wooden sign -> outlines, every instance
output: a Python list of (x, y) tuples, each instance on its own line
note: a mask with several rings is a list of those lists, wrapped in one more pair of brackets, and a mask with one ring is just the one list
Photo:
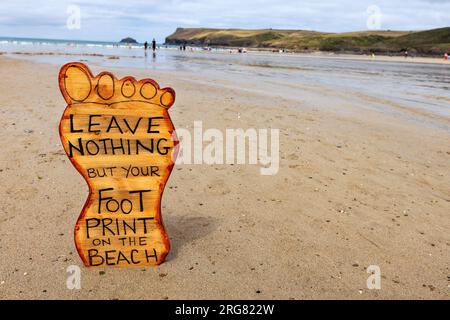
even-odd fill
[(161, 199), (164, 188), (174, 165), (176, 140), (173, 139), (174, 127), (167, 110), (174, 104), (175, 92), (170, 88), (161, 89), (155, 81), (150, 79), (137, 80), (132, 77), (126, 77), (119, 80), (110, 72), (103, 72), (94, 77), (86, 65), (74, 62), (62, 66), (59, 75), (59, 85), (64, 98), (68, 104), (62, 116), (59, 128), (61, 140), (67, 155), (72, 163), (88, 183), (89, 195), (76, 224), (75, 231), (75, 241), (78, 253), (86, 266), (136, 266), (157, 265), (163, 262), (170, 248), (169, 240), (164, 228), (161, 215)]

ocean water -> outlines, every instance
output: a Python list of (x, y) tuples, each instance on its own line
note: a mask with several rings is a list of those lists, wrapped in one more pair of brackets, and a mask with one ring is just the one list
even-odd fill
[(368, 58), (356, 59), (322, 55), (285, 54), (265, 52), (252, 52), (241, 54), (225, 49), (216, 49), (209, 51), (196, 48), (180, 51), (178, 47), (159, 45), (155, 54), (150, 50), (144, 51), (142, 44), (129, 45), (106, 42), (34, 39), (0, 38), (0, 52), (15, 58), (61, 64), (70, 61), (82, 61), (107, 68), (114, 67), (137, 68), (162, 71), (173, 71), (185, 74), (192, 74), (217, 79), (226, 79), (240, 88), (282, 96), (288, 99), (305, 101), (315, 95), (315, 100), (310, 103), (325, 103), (319, 100), (328, 94), (342, 104), (346, 103), (346, 97), (361, 99), (361, 108), (367, 107), (362, 101), (369, 101), (371, 106), (389, 112), (400, 113), (408, 110), (420, 114), (430, 115), (433, 120), (441, 120), (443, 127), (448, 128), (450, 121), (450, 64), (411, 63), (384, 61)]

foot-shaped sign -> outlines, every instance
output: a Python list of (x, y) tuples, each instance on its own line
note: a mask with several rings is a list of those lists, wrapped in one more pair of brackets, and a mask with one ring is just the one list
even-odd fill
[(163, 262), (169, 250), (169, 240), (164, 228), (161, 216), (161, 199), (164, 188), (174, 165), (177, 141), (174, 137), (174, 127), (167, 110), (174, 103), (175, 93), (171, 88), (160, 89), (157, 83), (151, 79), (135, 80), (132, 76), (118, 80), (111, 73), (103, 72), (94, 77), (86, 65), (79, 63), (68, 63), (61, 68), (59, 75), (59, 85), (64, 98), (68, 104), (62, 116), (59, 128), (61, 140), (68, 157), (89, 185), (89, 195), (76, 224), (75, 231), (75, 241), (78, 253), (86, 266), (137, 266), (156, 265)]

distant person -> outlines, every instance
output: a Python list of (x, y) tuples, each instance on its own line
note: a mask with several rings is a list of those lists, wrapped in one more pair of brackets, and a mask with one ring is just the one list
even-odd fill
[(445, 52), (444, 56), (444, 60), (448, 60), (449, 56), (448, 52)]
[(184, 42), (183, 47), (183, 51), (186, 51), (186, 44)]
[(408, 58), (408, 52), (406, 49), (404, 52), (404, 57), (407, 58)]
[(152, 49), (154, 53), (156, 50), (156, 41), (153, 37), (152, 44)]
[(148, 43), (146, 40), (144, 44), (144, 48), (146, 51), (148, 47)]

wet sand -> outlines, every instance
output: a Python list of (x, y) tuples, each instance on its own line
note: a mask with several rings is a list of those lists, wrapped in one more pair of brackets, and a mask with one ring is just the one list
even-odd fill
[[(74, 246), (73, 229), (88, 192), (86, 184), (67, 159), (58, 137), (58, 124), (65, 105), (57, 84), (58, 66), (0, 57), (1, 116), (0, 191), (0, 299), (7, 299), (281, 299), (407, 299), (448, 299), (450, 280), (450, 176), (450, 133), (446, 126), (430, 125), (429, 121), (446, 123), (447, 119), (436, 115), (430, 120), (425, 115), (399, 109), (393, 114), (377, 107), (387, 101), (351, 92), (331, 91), (321, 86), (297, 87), (299, 97), (286, 96), (284, 91), (260, 92), (258, 80), (241, 87), (232, 79), (207, 78), (196, 74), (111, 68), (119, 77), (131, 74), (137, 78), (152, 77), (162, 86), (171, 86), (177, 91), (177, 99), (170, 111), (175, 127), (192, 127), (194, 120), (203, 120), (203, 128), (280, 128), (280, 170), (276, 176), (261, 176), (256, 165), (180, 165), (175, 167), (163, 197), (163, 216), (172, 244), (172, 250), (164, 264), (153, 268), (113, 269), (82, 269), (81, 290), (68, 290), (66, 268), (70, 265), (82, 265)], [(368, 290), (366, 285), (368, 265), (380, 265), (382, 275), (381, 290)], [(96, 74), (104, 69), (93, 65), (92, 69)]]
[[(402, 56), (396, 56), (378, 55), (372, 56), (364, 54), (330, 53), (325, 52), (295, 53), (280, 53), (264, 50), (250, 49), (247, 54), (252, 55), (264, 55), (286, 57), (310, 57), (326, 59), (332, 58), (334, 59), (349, 60), (372, 61), (385, 62), (404, 63), (439, 64), (450, 65), (450, 60), (445, 60), (444, 57), (432, 57), (410, 56), (406, 57)], [(67, 56), (69, 55), (76, 56), (80, 55), (73, 52), (66, 52), (44, 51), (32, 52), (25, 50), (21, 51), (20, 49), (17, 51), (12, 50), (2, 51), (0, 49), (0, 55), (5, 54), (11, 54), (19, 56)], [(119, 59), (120, 57), (114, 54), (98, 53), (85, 53), (80, 56), (90, 56), (105, 57), (108, 59)], [(202, 52), (199, 48), (195, 48), (195, 52)], [(231, 49), (232, 53), (236, 53), (236, 49)], [(228, 52), (225, 48), (222, 52)], [(130, 56), (134, 58), (138, 58), (138, 56)]]
[[(337, 59), (360, 60), (365, 60), (385, 62), (417, 63), (440, 64), (450, 64), (450, 60), (445, 60), (444, 57), (423, 57), (409, 56), (405, 58), (404, 56), (398, 56), (376, 55), (373, 57), (369, 55), (347, 54), (316, 52), (310, 56), (327, 58), (332, 57)], [(300, 54), (303, 55), (308, 55), (306, 54)]]

